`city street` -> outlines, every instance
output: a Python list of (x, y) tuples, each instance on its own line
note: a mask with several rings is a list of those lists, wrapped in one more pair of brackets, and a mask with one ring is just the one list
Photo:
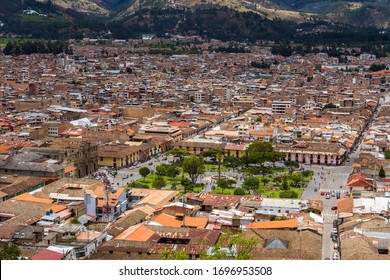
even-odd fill
[(359, 157), (361, 144), (361, 137), (357, 143), (356, 150), (349, 155), (349, 161), (345, 162), (345, 165), (339, 166), (329, 166), (303, 165), (306, 170), (312, 170), (314, 174), (303, 194), (301, 199), (315, 199), (323, 201), (323, 221), (324, 219), (322, 254), (322, 259), (332, 259), (335, 251), (334, 248), (334, 243), (331, 238), (331, 234), (333, 230), (333, 221), (337, 219), (337, 210), (332, 210), (331, 208), (338, 205), (336, 196), (330, 196), (328, 199), (326, 195), (320, 195), (323, 193), (340, 192), (341, 197), (344, 197), (346, 192), (349, 190), (346, 185), (348, 177), (353, 171), (352, 167), (353, 161)]
[[(139, 173), (139, 169), (143, 167), (147, 167), (154, 173), (156, 170), (156, 166), (164, 163), (167, 164), (173, 160), (173, 156), (159, 155), (158, 157), (153, 157), (147, 161), (138, 164), (127, 168), (118, 169), (116, 177), (110, 176), (109, 177), (110, 182), (113, 187), (120, 187), (141, 179), (143, 177)], [(99, 169), (101, 171), (107, 170), (104, 167)], [(168, 158), (165, 161), (164, 158)]]

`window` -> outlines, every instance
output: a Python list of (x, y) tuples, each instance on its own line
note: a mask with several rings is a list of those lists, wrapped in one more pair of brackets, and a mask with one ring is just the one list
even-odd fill
[(103, 157), (100, 157), (100, 161), (103, 161)]

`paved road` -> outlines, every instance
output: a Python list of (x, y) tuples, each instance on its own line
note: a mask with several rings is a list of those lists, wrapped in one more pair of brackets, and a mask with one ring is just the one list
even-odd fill
[[(324, 222), (322, 252), (322, 259), (328, 258), (332, 259), (334, 250), (334, 244), (331, 238), (331, 234), (333, 227), (333, 222), (337, 217), (337, 211), (330, 209), (334, 206), (337, 206), (337, 201), (336, 196), (331, 196), (328, 199), (326, 195), (321, 195), (322, 192), (340, 192), (341, 197), (343, 197), (348, 189), (346, 185), (348, 178), (352, 171), (352, 166), (344, 166), (331, 167), (309, 166), (303, 167), (314, 172), (313, 178), (308, 185), (302, 196), (303, 199), (315, 199), (323, 201), (323, 214), (322, 214)], [(317, 192), (313, 190), (317, 188)]]
[[(165, 155), (160, 155), (142, 163), (139, 163), (135, 166), (133, 166), (129, 168), (125, 168), (119, 169), (117, 175), (113, 177), (114, 176), (109, 176), (109, 180), (110, 180), (112, 186), (116, 187), (120, 187), (132, 182), (138, 180), (142, 178), (140, 174), (139, 173), (139, 169), (143, 167), (147, 167), (152, 171), (150, 172), (155, 172), (156, 170), (156, 166), (162, 164), (162, 163), (169, 164), (173, 159), (173, 157), (167, 157), (167, 159), (168, 160), (164, 160), (166, 157)], [(100, 168), (100, 170), (105, 170), (104, 168)]]

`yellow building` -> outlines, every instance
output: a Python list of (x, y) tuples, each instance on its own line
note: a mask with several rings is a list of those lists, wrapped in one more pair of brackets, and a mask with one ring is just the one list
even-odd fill
[(140, 146), (136, 146), (118, 145), (110, 145), (108, 146), (102, 146), (98, 147), (98, 154), (99, 158), (98, 163), (99, 166), (106, 166), (114, 168), (120, 168), (126, 166), (128, 166), (133, 163), (140, 160), (141, 151), (140, 150)]

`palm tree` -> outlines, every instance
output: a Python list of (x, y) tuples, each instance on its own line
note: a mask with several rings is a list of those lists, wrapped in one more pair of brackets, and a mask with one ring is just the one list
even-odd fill
[(222, 150), (218, 150), (215, 155), (215, 157), (218, 163), (218, 179), (222, 178), (221, 177), (221, 164), (223, 160), (224, 157), (223, 152)]

